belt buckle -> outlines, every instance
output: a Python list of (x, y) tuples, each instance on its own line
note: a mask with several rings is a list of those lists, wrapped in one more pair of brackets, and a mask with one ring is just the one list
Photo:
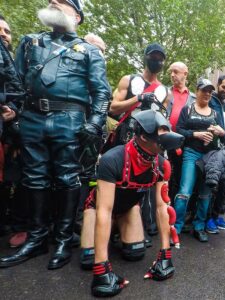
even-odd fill
[(39, 105), (40, 111), (44, 112), (48, 112), (50, 111), (49, 106), (49, 100), (47, 99), (39, 99)]

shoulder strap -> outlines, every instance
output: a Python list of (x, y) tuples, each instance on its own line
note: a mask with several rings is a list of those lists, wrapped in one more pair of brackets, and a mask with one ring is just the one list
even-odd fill
[(53, 59), (54, 59), (73, 46), (74, 46), (83, 42), (79, 37), (76, 41), (72, 41), (68, 43), (65, 43), (65, 45), (63, 45), (54, 51), (52, 53), (45, 61), (42, 66), (42, 68), (50, 61)]
[[(117, 125), (118, 126), (127, 119), (132, 112), (133, 111), (141, 104), (139, 103), (135, 103), (125, 114), (120, 120)], [(147, 87), (143, 92), (143, 94), (145, 93), (149, 93), (154, 91), (161, 83), (153, 83)]]

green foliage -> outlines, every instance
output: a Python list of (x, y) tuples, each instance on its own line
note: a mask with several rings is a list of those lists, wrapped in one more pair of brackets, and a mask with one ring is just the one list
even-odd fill
[[(172, 0), (154, 0), (150, 1), (144, 0), (140, 1), (136, 0), (125, 1), (121, 0), (92, 0), (85, 5), (90, 14), (87, 23), (87, 29), (101, 35), (108, 45), (109, 76), (113, 85), (119, 78), (119, 73), (128, 74), (133, 69), (134, 65), (138, 70), (142, 66), (143, 50), (146, 45), (151, 42), (156, 41), (160, 43), (165, 47), (167, 54), (167, 58), (164, 70), (164, 74), (162, 74), (163, 82), (169, 84), (169, 77), (166, 72), (170, 64), (175, 61), (184, 61), (189, 67), (190, 72), (189, 81), (193, 86), (196, 81), (197, 77), (204, 74), (206, 67), (221, 67), (224, 63), (225, 53), (222, 48), (225, 40), (224, 15), (225, 9), (223, 4), (223, 0), (217, 0), (213, 2), (210, 0)], [(118, 73), (113, 70), (122, 70)]]
[[(108, 46), (106, 56), (107, 62), (108, 76), (111, 84), (114, 89), (122, 75), (133, 73), (139, 71), (143, 68), (143, 51), (146, 45), (151, 42), (156, 41), (160, 43), (166, 48), (167, 58), (164, 70), (164, 74), (161, 74), (164, 83), (169, 84), (169, 78), (167, 72), (168, 66), (175, 61), (184, 61), (188, 66), (190, 71), (189, 82), (192, 87), (196, 81), (197, 77), (204, 74), (206, 67), (218, 68), (224, 66), (225, 56), (224, 46), (225, 36), (225, 32), (224, 15), (225, 11), (224, 0), (217, 0), (213, 1), (209, 0), (154, 0), (150, 1), (144, 0), (88, 0), (84, 1), (85, 7), (85, 22), (79, 29), (79, 35), (82, 36), (89, 32), (92, 32), (101, 36)], [(36, 10), (47, 5), (47, 1), (43, 0), (38, 1), (34, 0), (27, 1), (21, 0), (1, 0), (1, 12), (7, 19), (12, 29), (15, 46), (21, 35), (26, 33), (39, 31), (43, 29), (40, 24), (36, 16)]]
[(47, 1), (43, 0), (36, 1), (36, 0), (27, 1), (23, 0), (1, 0), (0, 9), (0, 13), (5, 17), (11, 28), (13, 39), (13, 46), (17, 45), (19, 40), (22, 35), (33, 32), (39, 31), (43, 29), (40, 25), (40, 23), (37, 18), (36, 14), (36, 10), (46, 5)]

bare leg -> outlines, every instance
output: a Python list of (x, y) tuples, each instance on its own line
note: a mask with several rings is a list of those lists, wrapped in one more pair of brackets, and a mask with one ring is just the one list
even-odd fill
[(139, 205), (135, 205), (135, 206), (131, 208), (128, 212), (118, 219), (118, 224), (120, 229), (121, 237), (122, 242), (127, 243), (139, 242), (144, 240), (144, 237), (143, 226), (140, 212), (140, 208)]
[(94, 234), (96, 215), (96, 210), (94, 209), (86, 209), (83, 214), (83, 222), (81, 236), (81, 248), (89, 248), (94, 247)]
[(169, 220), (169, 216), (167, 212), (167, 204), (162, 200), (161, 195), (161, 187), (163, 183), (164, 182), (158, 182), (156, 186), (156, 215), (157, 225), (159, 230), (161, 241), (161, 249), (165, 249), (170, 248), (170, 231)]
[(140, 206), (136, 205), (133, 207), (117, 221), (120, 229), (122, 245), (122, 257), (127, 260), (130, 261), (135, 261), (139, 260), (143, 258), (145, 254), (145, 247), (143, 227), (140, 211)]

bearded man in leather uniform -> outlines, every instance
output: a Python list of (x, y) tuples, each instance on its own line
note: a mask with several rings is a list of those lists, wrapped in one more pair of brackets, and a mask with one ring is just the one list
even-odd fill
[[(24, 82), (28, 96), (24, 104), (24, 109), (20, 118), (20, 124), (22, 144), (23, 173), (22, 184), (26, 189), (30, 202), (30, 214), (31, 222), (28, 240), (16, 254), (0, 259), (0, 267), (9, 267), (23, 262), (35, 256), (46, 253), (48, 249), (47, 241), (48, 233), (48, 201), (52, 186), (54, 186), (57, 204), (57, 217), (55, 223), (55, 235), (56, 247), (48, 265), (48, 269), (57, 269), (68, 263), (71, 258), (71, 245), (76, 208), (79, 197), (80, 184), (79, 175), (81, 168), (79, 158), (83, 148), (101, 139), (101, 129), (106, 119), (110, 91), (106, 76), (105, 62), (98, 49), (79, 38), (76, 33), (76, 27), (84, 21), (84, 15), (78, 0), (50, 0), (48, 7), (39, 11), (38, 16), (42, 23), (53, 28), (53, 32), (46, 32), (38, 34), (29, 34), (22, 39), (17, 52), (16, 63), (20, 74)], [(90, 113), (87, 121), (85, 112), (88, 107)]]

